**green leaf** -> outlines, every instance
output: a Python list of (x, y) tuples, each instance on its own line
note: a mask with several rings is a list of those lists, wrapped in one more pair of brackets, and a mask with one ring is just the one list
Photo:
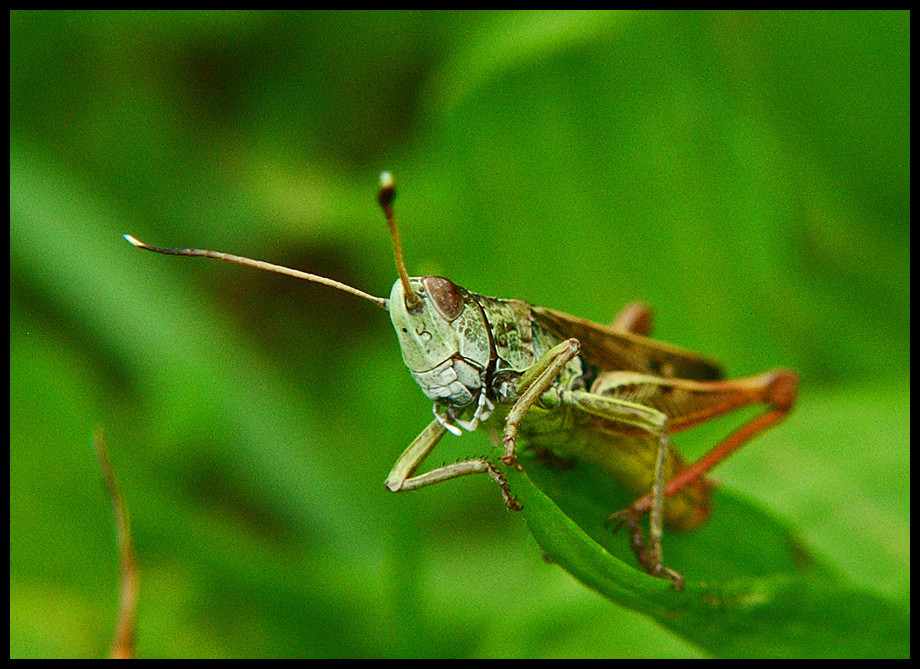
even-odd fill
[(876, 595), (859, 590), (813, 556), (788, 526), (737, 495), (718, 489), (713, 504), (719, 510), (701, 530), (688, 534), (664, 533), (664, 562), (684, 575), (687, 588), (677, 592), (668, 581), (649, 576), (636, 567), (628, 549), (628, 537), (611, 532), (602, 522), (610, 510), (626, 506), (617, 489), (594, 472), (581, 466), (569, 471), (554, 469), (534, 461), (526, 467), (527, 474), (513, 474), (512, 487), (524, 506), (522, 511), (528, 527), (547, 556), (586, 585), (619, 604), (657, 619), (659, 623), (717, 656), (830, 657), (871, 657), (910, 656), (909, 617), (904, 610)]

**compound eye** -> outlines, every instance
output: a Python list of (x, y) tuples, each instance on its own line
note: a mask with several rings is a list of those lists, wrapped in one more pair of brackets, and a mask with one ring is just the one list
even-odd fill
[(439, 313), (450, 322), (456, 319), (462, 312), (464, 308), (463, 296), (459, 287), (451, 281), (445, 278), (436, 276), (430, 276), (423, 279), (424, 286), (430, 297), (433, 304)]

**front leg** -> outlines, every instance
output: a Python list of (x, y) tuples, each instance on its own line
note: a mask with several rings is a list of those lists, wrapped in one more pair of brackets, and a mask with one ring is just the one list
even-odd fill
[(552, 348), (518, 379), (515, 389), (520, 395), (507, 416), (503, 436), (503, 444), (504, 454), (501, 459), (505, 465), (521, 469), (516, 457), (516, 438), (520, 423), (527, 411), (552, 384), (563, 369), (579, 353), (580, 345), (577, 339), (571, 338)]
[(483, 458), (471, 459), (440, 467), (414, 477), (414, 472), (426, 459), (447, 431), (441, 420), (435, 418), (410, 445), (397, 461), (386, 480), (386, 487), (393, 492), (409, 491), (451, 479), (472, 474), (486, 473), (500, 486), (505, 503), (511, 510), (520, 510), (522, 505), (513, 497), (506, 478), (492, 463)]

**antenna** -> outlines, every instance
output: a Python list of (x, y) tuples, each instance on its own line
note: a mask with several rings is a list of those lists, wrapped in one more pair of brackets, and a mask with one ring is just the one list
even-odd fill
[(392, 204), (396, 197), (395, 181), (391, 173), (384, 170), (380, 176), (380, 187), (378, 193), (378, 201), (382, 209), (389, 227), (394, 246), (395, 263), (399, 279), (402, 284), (406, 309), (411, 312), (417, 310), (421, 305), (421, 299), (410, 287), (408, 274), (405, 266), (401, 244)]
[(183, 248), (163, 248), (149, 245), (126, 233), (123, 237), (135, 247), (154, 252), (169, 255), (210, 258), (230, 262), (286, 275), (329, 286), (343, 291), (372, 302), (383, 309), (388, 309), (388, 300), (371, 295), (348, 285), (331, 279), (270, 263), (225, 253), (201, 249)]

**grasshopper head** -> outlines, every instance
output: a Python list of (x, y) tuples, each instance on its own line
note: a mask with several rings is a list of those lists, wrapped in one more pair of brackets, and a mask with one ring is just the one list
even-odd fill
[(459, 345), (452, 323), (463, 310), (465, 305), (459, 287), (442, 277), (412, 277), (407, 281), (412, 295), (416, 296), (414, 304), (408, 300), (402, 280), (395, 281), (388, 302), (389, 314), (397, 335), (405, 364), (412, 372), (422, 372), (431, 369), (459, 352)]
[(471, 294), (446, 278), (435, 276), (407, 278), (407, 284), (416, 300), (408, 300), (402, 279), (395, 281), (388, 303), (390, 317), (398, 338), (404, 362), (427, 396), (440, 404), (461, 408), (472, 404), (482, 387), (484, 374), (489, 362), (490, 344), (484, 317)]
[(426, 395), (436, 403), (461, 410), (474, 403), (483, 390), (491, 349), (485, 317), (471, 294), (446, 278), (435, 276), (409, 277), (405, 267), (401, 245), (392, 206), (395, 195), (395, 185), (391, 175), (386, 171), (381, 175), (378, 200), (386, 218), (393, 239), (396, 267), (399, 278), (393, 286), (387, 307), (399, 341), (404, 362)]

